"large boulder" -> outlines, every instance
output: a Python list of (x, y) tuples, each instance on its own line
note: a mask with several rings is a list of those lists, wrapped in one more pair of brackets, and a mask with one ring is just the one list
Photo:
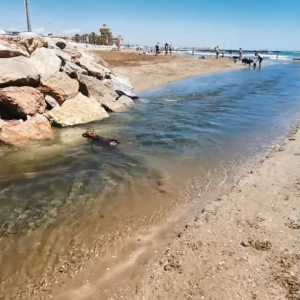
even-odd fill
[(0, 142), (11, 145), (16, 145), (16, 146), (28, 143), (29, 141), (36, 140), (50, 139), (53, 138), (53, 135), (50, 123), (44, 116), (40, 115), (36, 115), (33, 117), (31, 117), (26, 121), (21, 120), (17, 121), (12, 121), (4, 122), (1, 129), (0, 134)]
[(130, 107), (134, 105), (134, 102), (130, 97), (123, 95), (121, 96), (117, 99), (117, 103), (118, 102), (126, 107)]
[(53, 74), (44, 76), (41, 77), (41, 85), (45, 94), (49, 94), (50, 95), (60, 104), (61, 104), (66, 100), (73, 98), (78, 94), (79, 88), (79, 84), (77, 80), (71, 78), (66, 74), (62, 72), (58, 72)]
[(27, 38), (23, 38), (17, 43), (20, 45), (24, 47), (30, 55), (35, 51), (40, 48), (45, 47), (47, 47), (47, 43), (43, 38), (35, 37), (29, 37)]
[(123, 77), (112, 74), (110, 75), (110, 79), (105, 79), (104, 81), (120, 95), (125, 95), (133, 99), (135, 99), (139, 97), (138, 93), (136, 92), (128, 79)]
[(39, 85), (40, 79), (39, 73), (37, 69), (34, 65), (30, 63), (30, 59), (23, 57), (15, 57), (13, 58), (0, 59), (0, 88), (8, 86), (15, 85), (21, 86), (22, 85), (33, 86), (35, 87)]
[(66, 61), (63, 65), (61, 69), (61, 71), (65, 72), (67, 74), (71, 77), (73, 78), (77, 78), (79, 74), (86, 75), (88, 74), (88, 71), (82, 68), (74, 63), (70, 61)]
[(59, 71), (62, 63), (60, 58), (56, 55), (56, 51), (53, 49), (43, 48), (39, 48), (34, 52), (30, 58), (30, 62), (36, 67), (39, 72), (39, 74), (44, 76), (53, 74)]
[(96, 99), (92, 98), (88, 98), (80, 93), (75, 98), (65, 101), (61, 106), (50, 111), (44, 115), (50, 120), (50, 122), (54, 125), (63, 127), (86, 123), (94, 121), (103, 119), (109, 117), (108, 113), (105, 110)]
[(73, 62), (74, 61), (75, 61), (81, 58), (82, 56), (82, 54), (73, 46), (69, 44), (62, 50), (66, 53), (71, 56)]
[(0, 114), (2, 115), (16, 117), (26, 118), (27, 115), (33, 116), (37, 113), (42, 113), (45, 111), (46, 105), (43, 94), (35, 88), (26, 86), (20, 87), (11, 86), (6, 88), (0, 89)]
[(0, 36), (0, 59), (3, 58), (8, 58), (20, 56), (29, 57), (29, 54), (23, 44), (18, 44), (18, 43), (21, 39), (20, 37), (2, 36)]
[(104, 66), (100, 63), (92, 59), (90, 55), (85, 52), (82, 52), (82, 56), (79, 59), (75, 60), (75, 63), (81, 67), (87, 70), (89, 75), (92, 76), (93, 76), (101, 80), (103, 80), (105, 78), (109, 77), (112, 72), (111, 70)]

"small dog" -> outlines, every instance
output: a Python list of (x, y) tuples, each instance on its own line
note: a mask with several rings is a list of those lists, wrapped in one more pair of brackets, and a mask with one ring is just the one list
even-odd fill
[(105, 145), (111, 146), (115, 146), (120, 143), (121, 142), (115, 139), (107, 139), (95, 134), (93, 131), (91, 131), (89, 130), (82, 134), (82, 137), (86, 138), (92, 141), (97, 141), (103, 143)]
[(237, 60), (240, 60), (240, 57), (238, 56), (233, 56), (229, 58), (232, 59), (234, 62), (235, 64)]
[(249, 58), (244, 58), (243, 57), (242, 62), (244, 65), (249, 65), (249, 68), (253, 62), (253, 60)]

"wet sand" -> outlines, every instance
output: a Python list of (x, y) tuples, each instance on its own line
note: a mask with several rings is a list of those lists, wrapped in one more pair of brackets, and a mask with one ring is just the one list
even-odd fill
[(156, 56), (148, 56), (140, 55), (136, 52), (116, 52), (96, 51), (95, 53), (99, 55), (108, 62), (109, 66), (112, 67), (114, 71), (129, 78), (136, 90), (140, 92), (169, 83), (170, 82), (194, 76), (208, 74), (210, 73), (245, 68), (241, 63), (235, 63), (227, 58), (221, 58), (217, 60), (215, 58), (199, 59), (198, 56), (188, 56), (176, 54), (167, 56), (163, 54)]
[[(134, 299), (138, 300), (169, 299), (283, 299), (294, 300), (299, 299), (299, 247), (300, 211), (299, 200), (300, 180), (299, 176), (300, 136), (299, 125), (295, 125), (288, 136), (258, 161), (246, 167), (241, 173), (234, 186), (227, 192), (212, 194), (208, 203), (204, 208), (194, 203), (190, 208), (181, 210), (185, 216), (180, 221), (174, 222), (170, 219), (171, 228), (160, 228), (161, 235), (154, 231), (148, 235), (137, 237), (128, 248), (120, 249), (122, 254), (116, 258), (115, 253), (102, 265), (96, 265), (85, 271), (83, 277), (71, 281), (64, 288), (54, 291), (55, 299)], [(197, 197), (203, 201), (202, 196), (200, 193)]]

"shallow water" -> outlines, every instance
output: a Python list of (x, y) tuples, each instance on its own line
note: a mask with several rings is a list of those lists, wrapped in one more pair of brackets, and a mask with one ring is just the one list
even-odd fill
[[(284, 134), (299, 112), (300, 102), (300, 82), (299, 63), (273, 64), (260, 70), (242, 70), (192, 78), (177, 82), (143, 93), (134, 107), (126, 112), (113, 115), (105, 121), (63, 130), (56, 130), (56, 140), (21, 149), (1, 148), (0, 157), (0, 226), (1, 230), (0, 245), (1, 282), (7, 299), (12, 298), (21, 285), (35, 283), (46, 273), (54, 272), (63, 263), (73, 270), (72, 260), (75, 265), (85, 261), (91, 254), (90, 250), (97, 248), (98, 256), (110, 250), (111, 245), (145, 227), (153, 225), (164, 217), (170, 209), (189, 200), (181, 193), (192, 178), (198, 178), (198, 189), (221, 184), (244, 163), (252, 159)], [(80, 135), (87, 129), (93, 129), (99, 134), (120, 139), (122, 143), (120, 147), (112, 149), (89, 144)]]

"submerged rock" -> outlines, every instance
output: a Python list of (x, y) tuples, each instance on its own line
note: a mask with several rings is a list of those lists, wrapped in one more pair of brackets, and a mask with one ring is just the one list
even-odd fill
[(16, 57), (13, 58), (0, 59), (0, 87), (12, 86), (16, 85), (20, 86), (25, 85), (30, 86), (34, 86), (34, 87), (38, 86), (40, 81), (40, 77), (39, 73), (37, 69), (34, 65), (30, 63), (30, 59), (23, 57)]
[(109, 117), (108, 113), (105, 110), (96, 99), (87, 97), (79, 93), (75, 98), (65, 101), (61, 106), (50, 111), (45, 114), (52, 124), (63, 127), (86, 123), (94, 121), (103, 119)]
[(45, 111), (46, 105), (43, 94), (35, 88), (26, 86), (22, 87), (16, 87), (13, 86), (0, 89), (0, 115), (9, 115), (24, 118), (28, 115), (32, 116), (38, 113), (42, 113)]
[(79, 84), (77, 80), (71, 78), (66, 74), (63, 72), (58, 72), (50, 75), (46, 75), (41, 77), (41, 85), (43, 89), (44, 93), (48, 94), (51, 96), (60, 104), (69, 99), (73, 98), (78, 94), (79, 88)]
[(20, 145), (28, 143), (30, 141), (36, 140), (51, 139), (53, 135), (50, 123), (44, 116), (40, 115), (36, 115), (33, 117), (31, 117), (26, 121), (21, 120), (17, 121), (11, 121), (5, 122), (2, 126), (0, 133), (0, 142), (11, 145)]

